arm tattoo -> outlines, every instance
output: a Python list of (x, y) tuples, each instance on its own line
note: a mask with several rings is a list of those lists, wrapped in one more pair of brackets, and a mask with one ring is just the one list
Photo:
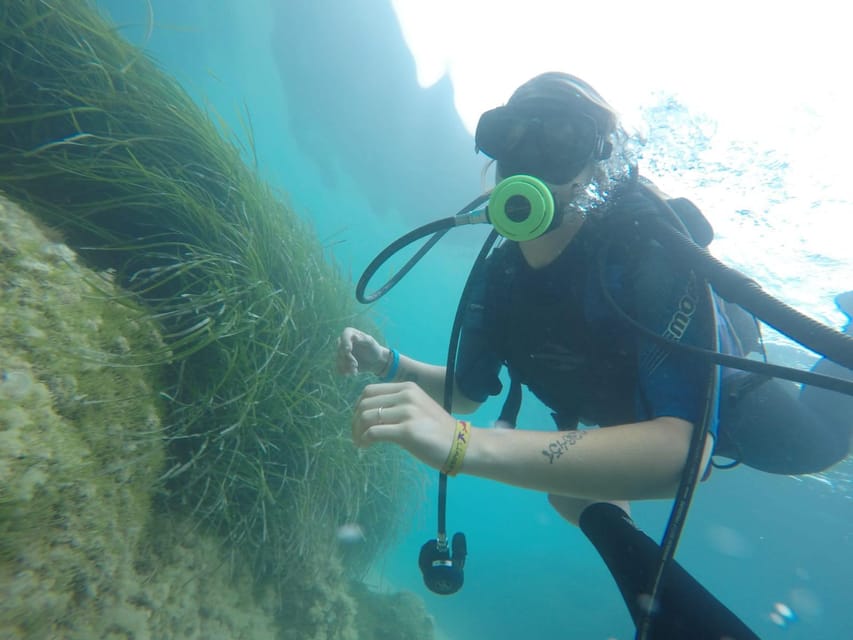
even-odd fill
[(552, 464), (566, 452), (570, 446), (574, 445), (582, 439), (584, 435), (583, 431), (574, 430), (563, 433), (560, 438), (548, 445), (548, 448), (542, 451), (543, 455), (548, 458), (549, 463)]

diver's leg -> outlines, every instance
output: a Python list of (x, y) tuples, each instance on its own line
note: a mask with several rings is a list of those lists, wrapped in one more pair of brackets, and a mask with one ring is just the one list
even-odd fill
[[(578, 527), (581, 513), (588, 507), (602, 501), (596, 501), (568, 496), (552, 494), (548, 494), (548, 500), (552, 507), (567, 521)], [(613, 501), (608, 503), (619, 507), (624, 513), (630, 515), (630, 503), (627, 501)]]
[(649, 591), (660, 557), (660, 547), (650, 538), (636, 527), (628, 515), (617, 506), (609, 503), (595, 503), (584, 509), (580, 516), (580, 528), (597, 549), (617, 583), (635, 624), (639, 625), (650, 606), (653, 617), (649, 640), (719, 640), (724, 637), (733, 640), (757, 640), (758, 636), (690, 575), (676, 562), (671, 562), (664, 577), (655, 603), (649, 603)]
[[(845, 397), (847, 404), (834, 420), (825, 412), (821, 412), (809, 402), (798, 398), (796, 385), (788, 381), (758, 378), (753, 374), (739, 373), (729, 377), (723, 384), (720, 407), (720, 426), (715, 454), (728, 457), (765, 472), (784, 474), (802, 474), (818, 472), (842, 460), (849, 452), (850, 423), (853, 419), (853, 399)], [(825, 392), (833, 397), (841, 395), (833, 392)]]

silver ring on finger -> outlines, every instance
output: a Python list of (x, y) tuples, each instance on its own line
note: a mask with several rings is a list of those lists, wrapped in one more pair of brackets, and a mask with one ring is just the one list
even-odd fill
[(384, 407), (379, 407), (378, 411), (377, 420), (377, 424), (382, 424), (382, 414)]

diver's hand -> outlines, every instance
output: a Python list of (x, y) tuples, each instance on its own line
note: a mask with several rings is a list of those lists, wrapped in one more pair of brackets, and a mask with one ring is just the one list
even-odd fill
[(352, 423), (352, 441), (359, 447), (367, 447), (378, 442), (391, 442), (404, 448), (423, 462), (436, 469), (441, 469), (450, 451), (456, 427), (456, 419), (449, 414), (415, 383), (409, 382), (371, 384), (366, 387), (356, 405)]
[(387, 367), (390, 350), (380, 345), (372, 336), (354, 328), (347, 327), (342, 332), (338, 340), (337, 355), (337, 371), (344, 375), (352, 375), (363, 372), (379, 374)]

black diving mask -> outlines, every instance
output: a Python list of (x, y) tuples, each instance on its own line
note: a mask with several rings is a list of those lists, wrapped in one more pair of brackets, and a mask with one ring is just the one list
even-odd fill
[(558, 185), (566, 184), (575, 178), (591, 160), (601, 160), (609, 157), (612, 147), (599, 133), (596, 122), (590, 115), (580, 112), (568, 112), (564, 109), (543, 109), (539, 105), (534, 114), (513, 104), (486, 111), (479, 120), (475, 135), (476, 149), (498, 162), (498, 174), (505, 176), (521, 174), (534, 176), (548, 183)]

